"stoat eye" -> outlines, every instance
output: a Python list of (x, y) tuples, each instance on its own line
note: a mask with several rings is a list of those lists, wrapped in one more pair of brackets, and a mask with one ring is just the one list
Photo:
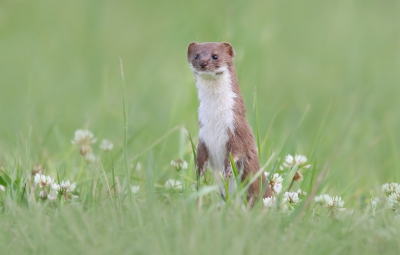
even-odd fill
[(194, 58), (197, 59), (199, 59), (199, 55), (197, 54), (195, 54)]
[(213, 54), (215, 55), (212, 55), (212, 57), (214, 60), (218, 59), (218, 55), (217, 54)]

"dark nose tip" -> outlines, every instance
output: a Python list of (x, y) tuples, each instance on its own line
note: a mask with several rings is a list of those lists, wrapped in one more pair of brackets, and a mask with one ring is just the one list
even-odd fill
[(207, 62), (203, 61), (201, 61), (200, 64), (201, 67), (203, 68), (207, 66)]

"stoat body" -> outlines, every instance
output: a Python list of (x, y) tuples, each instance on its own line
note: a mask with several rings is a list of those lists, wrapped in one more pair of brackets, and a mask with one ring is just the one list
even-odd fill
[[(207, 165), (211, 168), (220, 187), (222, 195), (226, 196), (225, 191), (220, 177), (222, 172), (223, 178), (230, 179), (229, 188), (229, 192), (233, 192), (235, 188), (235, 183), (229, 158), (229, 154), (231, 153), (237, 168), (242, 173), (242, 181), (248, 177), (256, 174), (259, 169), (259, 161), (252, 131), (246, 119), (245, 114), (246, 110), (239, 86), (234, 66), (234, 57), (235, 53), (232, 46), (228, 43), (191, 43), (188, 47), (187, 58), (194, 75), (198, 92), (199, 104), (198, 115), (199, 113), (199, 143), (197, 149), (197, 157), (196, 159), (197, 169), (200, 176), (204, 175)], [(250, 186), (247, 196), (248, 201), (252, 203), (259, 197), (261, 187), (259, 181), (255, 181)], [(272, 194), (269, 185), (262, 197), (268, 197)], [(262, 174), (262, 183), (265, 183), (265, 178)]]

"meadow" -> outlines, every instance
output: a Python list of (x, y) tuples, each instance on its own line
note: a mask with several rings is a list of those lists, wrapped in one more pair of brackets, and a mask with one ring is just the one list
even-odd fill
[[(177, 1), (21, 1), (0, 1), (0, 254), (316, 254), (400, 254), (400, 189), (388, 194), (386, 183), (400, 183), (400, 99), (400, 2), (348, 0), (330, 1)], [(223, 205), (210, 173), (197, 182), (192, 147), (197, 144), (197, 112), (198, 102), (194, 79), (186, 59), (187, 45), (193, 41), (228, 41), (236, 51), (235, 65), (247, 110), (247, 116), (256, 137), (262, 171), (277, 173), (283, 177), (282, 192), (276, 197), (279, 205), (266, 208), (262, 201), (251, 210), (240, 202), (240, 193)], [(318, 204), (314, 198), (324, 194), (340, 197), (344, 204), (333, 208)], [(300, 190), (307, 192), (299, 201), (284, 209), (284, 192)], [(289, 155), (306, 155), (307, 163), (295, 164), (280, 170)], [(36, 172), (41, 172), (59, 186), (43, 185), (35, 177)], [(89, 138), (83, 142), (75, 136), (78, 129), (82, 131)], [(301, 171), (304, 179), (290, 183), (297, 170)], [(170, 162), (176, 159), (182, 159), (188, 165), (177, 167)], [(68, 188), (62, 191), (61, 181)]]

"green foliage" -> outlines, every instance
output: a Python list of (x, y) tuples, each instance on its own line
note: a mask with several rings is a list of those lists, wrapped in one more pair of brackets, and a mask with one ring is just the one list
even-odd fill
[[(6, 190), (0, 190), (0, 254), (233, 254), (399, 254), (400, 224), (393, 210), (381, 205), (372, 211), (370, 198), (382, 197), (381, 184), (388, 182), (400, 182), (400, 137), (396, 131), (400, 129), (398, 114), (400, 89), (399, 3), (395, 1), (234, 1), (32, 1), (1, 1), (0, 11), (0, 183)], [(193, 78), (186, 60), (186, 47), (192, 41), (229, 41), (235, 48), (237, 73), (248, 112), (247, 117), (253, 127), (263, 172), (277, 173), (287, 154), (305, 154), (312, 168), (302, 170), (303, 181), (290, 183), (299, 165), (285, 172), (283, 191), (302, 189), (308, 193), (291, 213), (282, 213), (280, 208), (264, 210), (260, 201), (252, 211), (241, 203), (248, 185), (240, 185), (224, 207), (210, 171), (200, 179), (195, 170), (197, 134), (197, 96)], [(78, 198), (58, 196), (56, 200), (42, 200), (39, 196), (40, 188), (33, 183), (32, 168), (42, 165), (46, 175), (50, 175), (58, 182), (69, 180), (77, 184), (72, 194)], [(99, 160), (89, 165), (71, 142), (76, 129), (90, 129), (98, 140), (92, 147)], [(313, 197), (324, 193), (341, 196), (347, 209), (332, 216), (322, 207), (316, 206)], [(189, 162), (188, 168), (177, 171), (168, 162), (179, 157)], [(108, 153), (97, 148), (103, 138), (114, 142), (114, 149)], [(165, 188), (168, 179), (180, 181), (181, 185)], [(131, 193), (131, 185), (140, 187), (137, 193)], [(233, 164), (236, 179), (240, 175)]]

